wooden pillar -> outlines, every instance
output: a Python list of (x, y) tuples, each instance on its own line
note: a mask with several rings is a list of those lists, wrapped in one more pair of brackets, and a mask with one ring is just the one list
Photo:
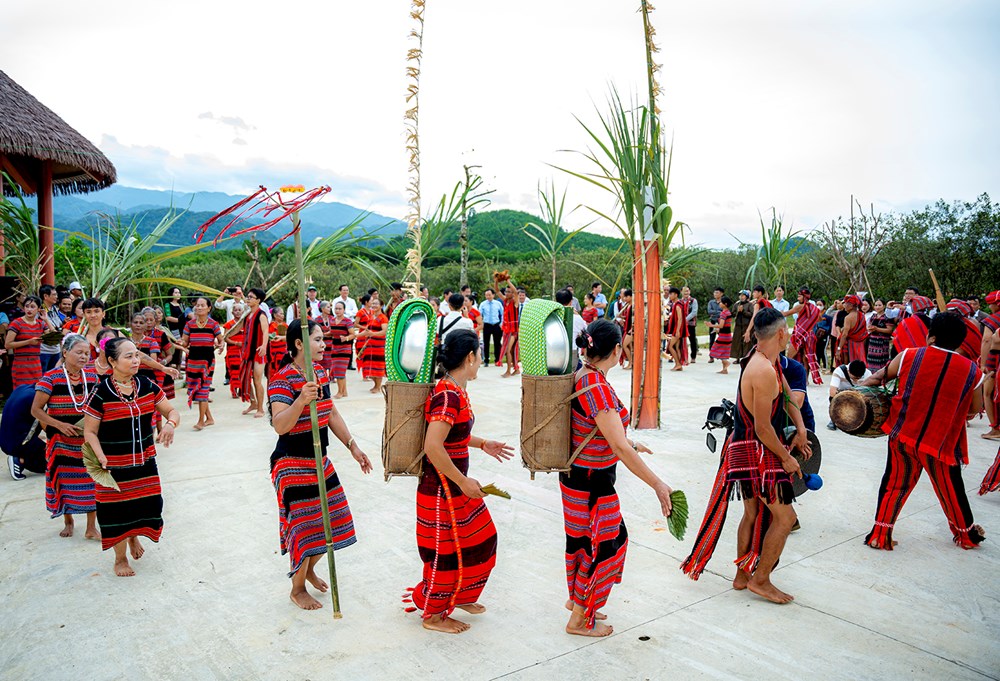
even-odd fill
[(52, 229), (53, 225), (53, 194), (52, 161), (44, 161), (41, 165), (41, 173), (37, 196), (38, 200), (39, 245), (42, 258), (42, 284), (55, 285), (54, 262), (54, 233)]
[[(654, 429), (660, 426), (660, 388), (661, 359), (660, 346), (662, 331), (659, 243), (654, 240), (635, 243), (635, 267), (633, 273), (633, 299), (634, 321), (632, 387), (630, 411), (635, 429)], [(639, 266), (640, 260), (644, 260), (644, 268)]]

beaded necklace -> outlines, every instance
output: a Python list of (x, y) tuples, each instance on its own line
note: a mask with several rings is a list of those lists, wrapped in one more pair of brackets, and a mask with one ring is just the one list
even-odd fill
[(142, 443), (141, 426), (141, 406), (137, 404), (136, 400), (138, 396), (139, 387), (135, 377), (130, 377), (129, 383), (132, 387), (132, 394), (127, 396), (121, 392), (119, 383), (112, 373), (108, 378), (114, 392), (117, 396), (128, 408), (130, 416), (130, 434), (132, 442), (132, 447), (133, 465), (135, 465), (136, 459), (136, 449), (141, 448)]
[(68, 370), (64, 364), (62, 369), (67, 387), (74, 409), (77, 413), (81, 413), (88, 399), (89, 391), (85, 371), (81, 369), (80, 376), (80, 381), (82, 385), (82, 400), (77, 404), (76, 397), (76, 393), (72, 385)]

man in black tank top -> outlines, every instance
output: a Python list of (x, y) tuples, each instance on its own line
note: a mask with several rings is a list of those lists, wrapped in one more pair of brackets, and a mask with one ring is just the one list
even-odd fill
[[(789, 330), (782, 314), (772, 308), (763, 308), (754, 316), (753, 327), (758, 341), (756, 349), (745, 363), (741, 376), (737, 398), (737, 428), (730, 446), (730, 478), (735, 477), (733, 468), (740, 466), (736, 445), (742, 445), (744, 449), (756, 449), (757, 454), (746, 457), (749, 462), (757, 461), (756, 471), (750, 471), (752, 484), (742, 483), (741, 488), (744, 504), (744, 513), (738, 532), (738, 571), (733, 587), (739, 591), (745, 588), (775, 603), (789, 603), (794, 597), (774, 587), (769, 575), (777, 563), (796, 517), (792, 507), (791, 476), (801, 476), (799, 464), (781, 440), (774, 424), (785, 408), (785, 396), (790, 394), (790, 390), (780, 371), (780, 353), (787, 345)], [(811, 454), (802, 417), (798, 409), (790, 408), (787, 412), (798, 431), (789, 446), (803, 452), (807, 459)], [(754, 528), (760, 514), (765, 512), (771, 516), (759, 555), (752, 548)]]

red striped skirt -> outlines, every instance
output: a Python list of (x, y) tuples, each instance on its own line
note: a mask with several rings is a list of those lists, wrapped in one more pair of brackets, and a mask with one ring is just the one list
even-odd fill
[[(281, 555), (290, 554), (290, 571), (287, 577), (292, 577), (299, 569), (307, 557), (326, 554), (326, 544), (319, 493), (315, 459), (300, 457), (275, 451), (271, 458), (271, 478), (276, 492), (279, 514), (279, 536)], [(352, 515), (343, 489), (338, 476), (330, 460), (324, 457), (324, 470), (334, 549), (338, 550), (356, 543), (356, 539)]]
[(478, 601), (496, 561), (497, 535), (490, 513), (482, 499), (471, 499), (461, 493), (457, 486), (449, 482), (447, 488), (442, 485), (442, 477), (432, 465), (425, 463), (425, 470), (418, 487), (416, 501), (416, 533), (418, 550), (424, 565), (422, 579), (412, 590), (412, 600), (425, 619), (435, 615), (449, 616), (457, 605), (469, 605)]
[(384, 349), (385, 351), (385, 342), (384, 338), (368, 338), (364, 347), (363, 356), (358, 360), (364, 377), (386, 377)]
[(43, 374), (40, 357), (40, 353), (37, 351), (25, 353), (19, 350), (13, 355), (11, 367), (12, 385), (12, 390), (22, 385), (34, 385), (40, 380)]
[(607, 601), (613, 586), (621, 582), (628, 542), (627, 530), (621, 515), (618, 495), (615, 490), (616, 466), (596, 470), (573, 465), (569, 473), (560, 473), (560, 482), (566, 539), (565, 563), (569, 597), (573, 604), (583, 608), (588, 629), (594, 626), (596, 613)]
[(241, 354), (239, 346), (228, 346), (225, 358), (225, 362), (230, 378), (230, 382), (229, 386), (232, 397), (238, 397), (240, 387), (238, 377), (241, 364)]
[(727, 333), (720, 333), (718, 334), (709, 354), (710, 358), (726, 360), (730, 359), (732, 340), (732, 332)]
[(861, 341), (848, 340), (846, 350), (848, 362), (855, 361), (860, 361), (866, 364), (867, 358), (867, 344), (866, 339)]
[(69, 437), (56, 432), (49, 437), (46, 453), (45, 498), (46, 508), (53, 518), (68, 514), (81, 514), (96, 511), (95, 486), (93, 479), (89, 476), (83, 463), (81, 449), (83, 442), (82, 436)]
[(102, 549), (106, 550), (130, 537), (144, 536), (155, 542), (159, 541), (163, 527), (161, 486), (155, 459), (150, 457), (142, 466), (109, 469), (122, 491), (95, 484), (96, 510), (102, 536)]
[(350, 356), (338, 356), (334, 355), (331, 359), (331, 364), (329, 370), (331, 380), (332, 379), (345, 379), (350, 360)]
[(185, 376), (189, 408), (195, 402), (208, 402), (210, 397), (211, 379), (214, 368), (214, 361), (204, 360), (196, 360), (189, 358), (186, 365)]
[(268, 350), (268, 372), (270, 376), (274, 376), (282, 367), (282, 363), (287, 352), (287, 343), (285, 339), (279, 337), (278, 340), (271, 341)]

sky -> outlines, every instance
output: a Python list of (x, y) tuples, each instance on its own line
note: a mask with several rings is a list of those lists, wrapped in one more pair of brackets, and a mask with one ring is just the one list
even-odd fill
[[(675, 217), (690, 225), (686, 242), (729, 248), (760, 235), (759, 213), (775, 208), (793, 228), (807, 231), (850, 210), (851, 195), (878, 211), (907, 211), (937, 200), (971, 200), (983, 192), (1000, 197), (1000, 40), (1000, 4), (992, 0), (809, 0), (688, 0), (658, 1), (653, 16), (661, 52), (662, 121), (674, 140), (670, 199)], [(406, 214), (407, 157), (404, 148), (405, 70), (411, 24), (407, 0), (279, 3), (175, 0), (170, 3), (48, 1), (7, 6), (0, 24), (0, 68), (94, 143), (111, 159), (124, 186), (246, 194), (260, 184), (330, 184), (335, 200), (399, 218)], [(495, 207), (538, 212), (537, 187), (550, 179), (567, 192), (568, 227), (593, 221), (591, 209), (614, 210), (609, 196), (556, 168), (586, 170), (587, 126), (597, 125), (612, 86), (628, 99), (645, 91), (645, 59), (639, 2), (524, 0), (427, 0), (420, 118), (422, 193), (428, 207), (461, 180), (463, 164), (480, 166)], [(594, 223), (592, 231), (610, 233), (608, 224)]]

